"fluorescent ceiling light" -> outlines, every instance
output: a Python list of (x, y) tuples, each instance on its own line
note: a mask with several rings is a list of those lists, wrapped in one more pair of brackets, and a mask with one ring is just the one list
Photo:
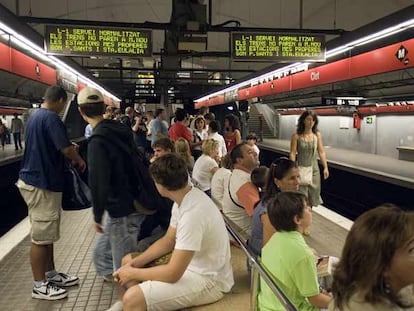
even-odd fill
[(21, 35), (8, 26), (1, 22), (0, 23), (0, 35), (6, 33), (10, 35), (11, 41), (22, 49), (28, 51), (42, 60), (50, 64), (52, 64), (57, 68), (68, 72), (78, 77), (80, 81), (88, 85), (96, 88), (100, 91), (105, 95), (117, 101), (122, 101), (120, 99), (106, 90), (95, 82), (86, 77), (73, 68), (54, 56), (47, 55), (42, 48), (25, 37)]
[(10, 36), (10, 38), (11, 42), (18, 46), (20, 48), (25, 51), (27, 51), (31, 54), (35, 55), (35, 56), (49, 64), (53, 64), (53, 63), (46, 55), (42, 53), (37, 50), (30, 47), (19, 39), (13, 36)]
[(307, 70), (309, 63), (300, 63), (298, 62), (272, 71), (264, 74), (258, 77), (255, 77), (249, 80), (245, 81), (232, 85), (225, 89), (212, 93), (200, 98), (195, 100), (197, 102), (205, 100), (218, 95), (234, 91), (242, 87), (254, 85), (260, 83), (265, 80), (268, 81), (268, 79), (274, 80), (274, 76), (282, 75), (288, 72), (292, 71), (296, 72), (300, 71)]
[[(395, 34), (403, 31), (414, 26), (414, 19), (411, 19), (369, 35), (358, 39), (339, 47), (326, 51), (326, 59), (343, 53), (352, 50), (356, 46), (361, 46)], [(242, 87), (255, 85), (264, 81), (268, 81), (269, 78), (274, 79), (273, 77), (283, 77), (283, 74), (289, 71), (293, 73), (293, 71), (297, 72), (307, 70), (309, 63), (299, 62), (275, 70), (249, 80), (232, 85), (229, 87), (202, 97), (195, 100), (195, 102), (203, 101), (215, 96), (229, 92)]]
[(355, 96), (357, 97), (347, 96), (343, 97), (339, 96), (340, 97), (325, 97), (328, 98), (332, 98), (340, 100), (365, 100), (367, 99), (363, 97), (359, 97)]

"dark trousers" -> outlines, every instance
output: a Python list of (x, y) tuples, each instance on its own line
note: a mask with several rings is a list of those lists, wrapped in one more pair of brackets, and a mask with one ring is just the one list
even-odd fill
[(17, 133), (13, 133), (13, 138), (15, 145), (15, 149), (18, 150), (18, 146), (21, 148), (19, 149), (24, 149), (22, 148), (21, 137), (21, 133), (19, 132)]

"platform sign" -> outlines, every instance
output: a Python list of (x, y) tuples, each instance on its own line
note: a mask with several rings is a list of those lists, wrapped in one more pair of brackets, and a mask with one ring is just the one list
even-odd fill
[(301, 34), (275, 33), (266, 32), (261, 33), (233, 32), (231, 35), (231, 55), (233, 60), (240, 61), (276, 61), (280, 62), (287, 61), (299, 61), (303, 60), (314, 61), (325, 61), (325, 35)]
[(71, 56), (93, 56), (97, 55), (114, 56), (149, 57), (152, 55), (152, 30), (113, 28), (108, 28), (89, 26), (68, 26), (45, 25), (45, 48), (47, 53), (51, 54)]

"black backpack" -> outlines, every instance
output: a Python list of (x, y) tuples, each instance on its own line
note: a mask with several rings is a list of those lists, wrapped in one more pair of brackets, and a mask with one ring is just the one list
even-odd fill
[(144, 155), (135, 145), (131, 146), (122, 141), (114, 140), (110, 140), (106, 137), (102, 135), (92, 135), (91, 138), (98, 137), (114, 145), (126, 155), (125, 158), (129, 160), (124, 165), (131, 164), (129, 169), (127, 169), (129, 182), (134, 199), (134, 204), (137, 210), (149, 215), (156, 213), (157, 211), (165, 208), (170, 209), (171, 205), (171, 201), (161, 196), (156, 188), (155, 184), (149, 172), (149, 162)]
[(62, 210), (78, 210), (85, 209), (91, 207), (91, 195), (90, 190), (88, 186), (81, 178), (76, 168), (74, 168), (68, 161), (65, 163), (64, 178), (64, 187), (62, 195)]

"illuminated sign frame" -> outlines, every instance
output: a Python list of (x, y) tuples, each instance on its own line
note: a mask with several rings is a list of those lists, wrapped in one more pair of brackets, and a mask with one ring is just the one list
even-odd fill
[(93, 56), (97, 55), (110, 56), (152, 57), (152, 30), (147, 29), (125, 28), (99, 27), (90, 26), (54, 25), (45, 25), (45, 52), (52, 55), (77, 56)]
[[(236, 61), (276, 61), (281, 62), (304, 61), (318, 61), (322, 62), (326, 60), (326, 52), (325, 35), (320, 35), (293, 33), (263, 32), (232, 32), (230, 36), (231, 58)], [(311, 53), (312, 50), (316, 50), (317, 52)], [(298, 51), (293, 50), (297, 47)], [(240, 54), (236, 55), (238, 51)]]

